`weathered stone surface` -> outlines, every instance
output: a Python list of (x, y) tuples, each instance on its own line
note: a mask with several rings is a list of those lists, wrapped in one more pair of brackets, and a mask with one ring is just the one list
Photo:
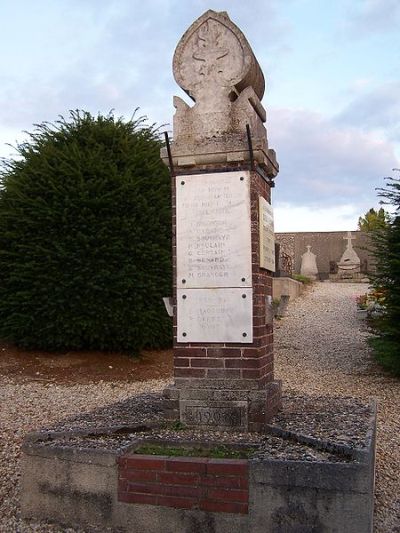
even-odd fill
[(237, 171), (177, 176), (176, 181), (176, 215), (177, 261), (177, 289), (221, 287), (251, 287), (252, 283), (251, 233), (250, 224), (251, 215), (250, 204), (250, 173), (246, 171)]
[(360, 272), (360, 259), (355, 251), (351, 242), (357, 237), (353, 237), (351, 232), (349, 231), (345, 237), (342, 238), (347, 241), (346, 248), (338, 264), (338, 268), (339, 272), (350, 273), (356, 273)]
[[(173, 70), (176, 81), (196, 103), (191, 107), (179, 97), (174, 97), (176, 112), (174, 116), (172, 154), (175, 167), (184, 167), (241, 162), (249, 159), (246, 124), (249, 125), (253, 141), (254, 157), (270, 176), (276, 176), (278, 169), (275, 152), (269, 149), (265, 127), (266, 113), (261, 103), (265, 85), (263, 74), (249, 44), (241, 31), (229, 18), (226, 12), (219, 13), (209, 10), (193, 23), (179, 42), (174, 55)], [(162, 153), (164, 161), (169, 163), (165, 149)]]
[(307, 244), (307, 250), (302, 256), (300, 273), (305, 276), (311, 279), (316, 279), (318, 274), (318, 269), (316, 259), (316, 254), (311, 252), (311, 246)]

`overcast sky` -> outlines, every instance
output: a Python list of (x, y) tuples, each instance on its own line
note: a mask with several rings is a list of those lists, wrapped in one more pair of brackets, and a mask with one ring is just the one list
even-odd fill
[(24, 140), (23, 130), (32, 131), (34, 122), (53, 121), (73, 108), (104, 113), (114, 109), (116, 115), (129, 118), (138, 106), (151, 123), (171, 124), (173, 115), (172, 96), (183, 93), (173, 80), (171, 62), (176, 44), (189, 25), (207, 9), (226, 10), (248, 39), (263, 70), (267, 84), (263, 103), (267, 110), (269, 144), (276, 149), (281, 169), (273, 194), (277, 231), (349, 230), (356, 229), (357, 217), (378, 204), (375, 188), (383, 185), (383, 177), (393, 174), (391, 168), (400, 167), (400, 0), (206, 0), (0, 0), (0, 156), (10, 156), (14, 151), (6, 144)]

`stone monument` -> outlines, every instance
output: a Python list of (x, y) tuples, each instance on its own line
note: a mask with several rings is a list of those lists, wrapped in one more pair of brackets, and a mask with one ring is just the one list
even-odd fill
[(307, 250), (303, 255), (302, 253), (301, 267), (300, 271), (301, 275), (308, 277), (313, 280), (317, 279), (318, 274), (318, 270), (316, 260), (316, 255), (311, 252), (311, 246), (307, 244)]
[(347, 277), (360, 273), (360, 259), (354, 249), (351, 241), (355, 239), (349, 230), (346, 237), (342, 238), (347, 241), (347, 245), (345, 250), (338, 264), (338, 273), (339, 277)]
[(161, 156), (170, 169), (172, 178), (174, 287), (173, 292), (174, 339), (174, 385), (164, 391), (170, 417), (196, 427), (261, 431), (279, 408), (281, 399), (281, 384), (273, 378), (273, 326), (269, 318), (267, 297), (271, 295), (275, 256), (270, 189), (278, 172), (275, 152), (269, 149), (265, 125), (266, 113), (260, 101), (264, 92), (264, 78), (259, 65), (245, 37), (224, 12), (219, 13), (209, 10), (193, 23), (179, 42), (174, 54), (173, 71), (176, 80), (194, 102), (192, 108), (179, 97), (174, 98), (173, 142), (162, 150)]

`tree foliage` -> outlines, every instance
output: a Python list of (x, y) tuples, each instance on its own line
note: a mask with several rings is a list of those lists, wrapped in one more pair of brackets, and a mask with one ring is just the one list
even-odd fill
[(18, 158), (3, 161), (0, 175), (2, 186), (0, 193), (0, 336), (21, 346), (53, 350), (78, 349), (128, 350), (133, 352), (143, 347), (161, 346), (170, 342), (171, 325), (162, 303), (162, 297), (170, 294), (171, 277), (170, 190), (168, 173), (159, 156), (160, 143), (156, 129), (135, 118), (125, 122), (112, 114), (94, 117), (87, 112), (73, 111), (67, 119), (61, 118), (54, 124), (43, 123), (37, 126), (26, 142), (17, 146)]
[(370, 232), (379, 229), (384, 228), (388, 224), (389, 220), (389, 216), (387, 212), (382, 208), (378, 210), (371, 208), (363, 217), (359, 217), (358, 222), (358, 227), (361, 231)]
[(377, 327), (380, 339), (375, 345), (378, 350), (378, 356), (385, 365), (396, 373), (400, 373), (400, 180), (395, 178), (387, 178), (386, 186), (379, 190), (379, 196), (384, 198), (383, 203), (391, 205), (394, 209), (394, 213), (389, 219), (385, 226), (376, 228), (371, 234), (374, 250), (377, 271), (373, 279), (373, 283), (376, 289), (383, 291), (385, 300), (385, 313), (382, 318), (377, 321)]

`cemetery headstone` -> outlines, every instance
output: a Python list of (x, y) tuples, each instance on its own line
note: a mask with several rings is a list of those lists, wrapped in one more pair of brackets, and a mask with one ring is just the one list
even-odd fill
[(318, 273), (318, 269), (316, 259), (316, 254), (311, 252), (311, 246), (307, 244), (307, 250), (302, 256), (301, 266), (300, 273), (305, 276), (311, 279), (317, 279)]
[(339, 276), (346, 276), (355, 274), (360, 272), (360, 259), (354, 249), (351, 241), (356, 239), (353, 237), (351, 232), (349, 231), (343, 239), (347, 241), (346, 248), (338, 264), (338, 272)]

